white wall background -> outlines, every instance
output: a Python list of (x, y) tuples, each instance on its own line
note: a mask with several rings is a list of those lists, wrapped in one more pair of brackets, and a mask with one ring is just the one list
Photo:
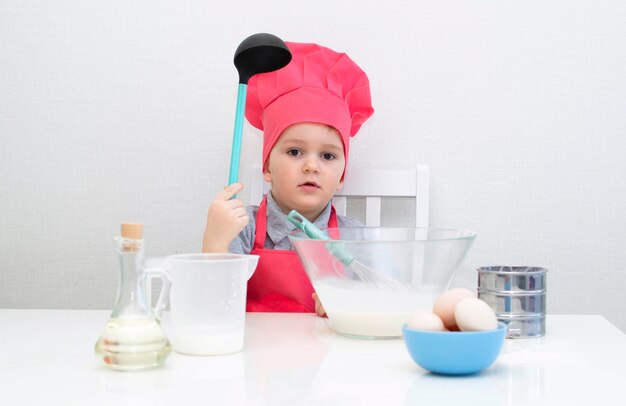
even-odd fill
[[(626, 73), (626, 3), (617, 0), (429, 1), (318, 0), (314, 1), (107, 1), (61, 0), (55, 1), (0, 1), (0, 308), (111, 308), (117, 284), (117, 267), (113, 240), (122, 220), (145, 222), (148, 256), (199, 251), (208, 202), (227, 182), (237, 82), (232, 56), (241, 39), (255, 32), (271, 32), (287, 40), (317, 42), (350, 54), (370, 76), (376, 113), (353, 141), (350, 165), (355, 168), (407, 169), (420, 162), (432, 166), (431, 225), (473, 229), (480, 235), (455, 284), (475, 287), (475, 266), (491, 264), (540, 265), (549, 269), (548, 311), (552, 313), (600, 313), (626, 332), (626, 238)], [(383, 224), (396, 225), (413, 222), (411, 201), (394, 200), (385, 202)], [(260, 138), (247, 131), (241, 178), (246, 182), (251, 162), (260, 160)]]

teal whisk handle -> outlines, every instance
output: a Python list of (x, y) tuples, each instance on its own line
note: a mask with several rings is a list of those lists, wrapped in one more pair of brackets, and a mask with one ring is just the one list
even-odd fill
[(289, 221), (306, 234), (309, 238), (321, 240), (330, 240), (330, 237), (325, 234), (325, 233), (299, 213), (295, 210), (292, 210), (287, 217)]
[[(287, 217), (289, 221), (302, 231), (310, 238), (320, 240), (330, 240), (332, 239), (316, 226), (295, 210), (292, 210)], [(326, 245), (331, 254), (341, 261), (345, 265), (350, 265), (355, 258), (347, 251), (342, 243), (333, 242)]]

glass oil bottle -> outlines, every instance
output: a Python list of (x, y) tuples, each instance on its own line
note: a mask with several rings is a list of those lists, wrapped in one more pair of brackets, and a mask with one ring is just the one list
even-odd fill
[(150, 295), (146, 291), (148, 274), (144, 274), (143, 261), (144, 251), (143, 224), (124, 223), (122, 227), (121, 236), (116, 238), (120, 272), (117, 300), (104, 330), (95, 347), (96, 354), (113, 370), (126, 371), (137, 371), (151, 369), (162, 366), (171, 351), (171, 345), (163, 332), (159, 323), (161, 304), (169, 292), (170, 282), (166, 273), (157, 271), (150, 272), (149, 277), (156, 277), (162, 280), (161, 292), (155, 312), (149, 302)]

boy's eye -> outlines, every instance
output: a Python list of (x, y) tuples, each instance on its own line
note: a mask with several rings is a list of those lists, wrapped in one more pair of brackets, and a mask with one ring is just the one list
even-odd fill
[(323, 153), (322, 156), (323, 159), (326, 160), (331, 160), (336, 159), (336, 156), (334, 154), (330, 153)]
[(300, 150), (291, 148), (293, 149), (290, 149), (286, 152), (291, 156), (298, 156), (302, 154), (302, 152)]

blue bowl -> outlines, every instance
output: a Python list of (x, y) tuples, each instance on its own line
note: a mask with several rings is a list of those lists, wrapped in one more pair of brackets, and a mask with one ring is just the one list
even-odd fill
[(497, 358), (505, 340), (507, 326), (499, 321), (497, 329), (485, 331), (469, 332), (442, 332), (412, 329), (403, 325), (403, 336), (408, 351), (415, 362), (423, 368), (437, 374), (454, 375), (464, 375), (477, 373), (491, 365)]

